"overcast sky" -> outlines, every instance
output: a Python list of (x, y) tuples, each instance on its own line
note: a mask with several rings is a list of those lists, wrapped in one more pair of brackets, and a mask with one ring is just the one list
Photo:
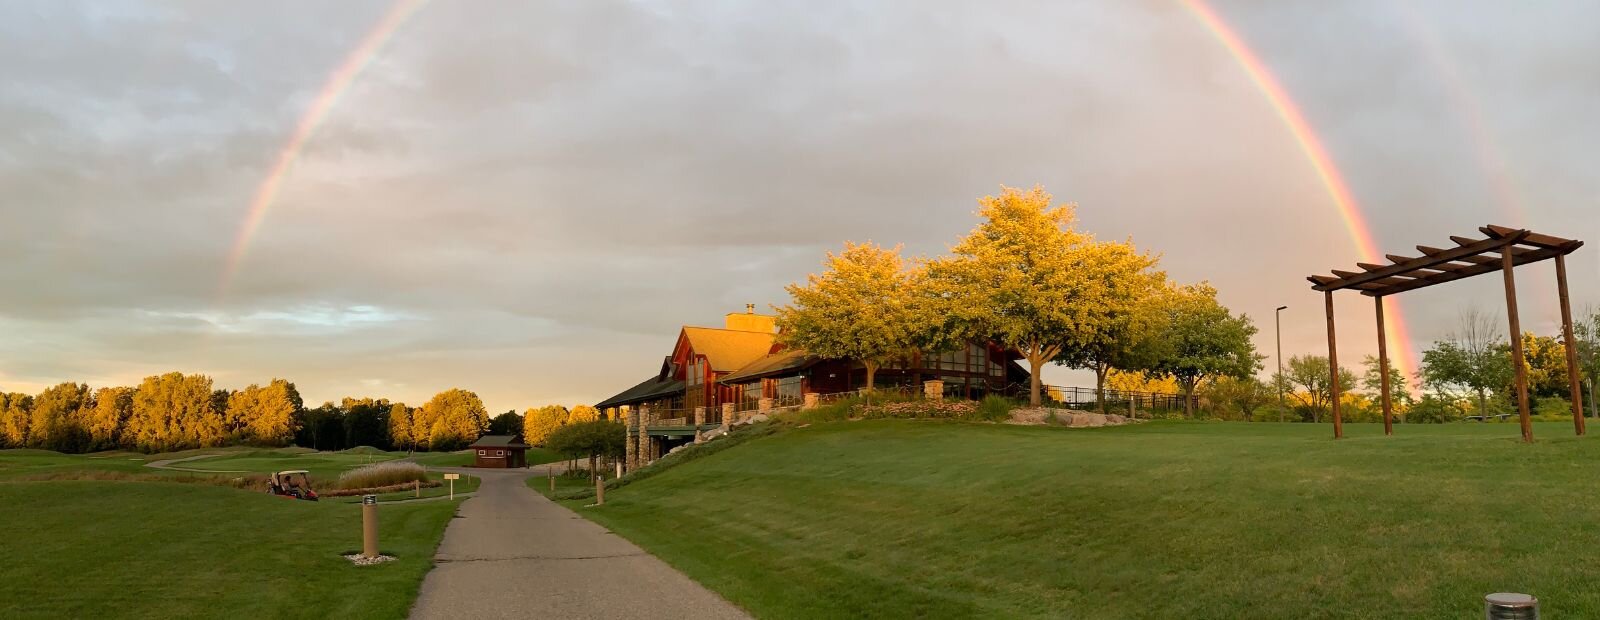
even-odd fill
[[(222, 271), (253, 197), (301, 117), (333, 72), (391, 8), (390, 2), (44, 2), (0, 2), (0, 390), (32, 392), (64, 380), (123, 385), (172, 369), (213, 375), (226, 388), (288, 377), (312, 404), (356, 394), (419, 403), (449, 386), (476, 390), (492, 411), (601, 400), (654, 372), (683, 324), (717, 325), (723, 313), (784, 302), (783, 285), (801, 279), (846, 238), (905, 245), (909, 255), (938, 254), (974, 224), (975, 199), (1000, 187), (1042, 184), (1060, 200), (1078, 203), (1083, 228), (1160, 253), (1175, 280), (1211, 280), (1228, 306), (1256, 318), (1262, 352), (1271, 353), (1273, 308), (1285, 303), (1284, 352), (1325, 353), (1321, 300), (1303, 278), (1360, 260), (1350, 234), (1293, 137), (1235, 60), (1191, 15), (1173, 2), (430, 2), (406, 20), (339, 99), (289, 174), (229, 285)], [(1404, 253), (1495, 222), (1600, 242), (1600, 5), (1584, 2), (1220, 2), (1216, 6), (1302, 105), (1374, 226), (1380, 251)], [(1444, 334), (1462, 307), (1503, 308), (1499, 278), (1482, 278), (1406, 295), (1404, 313), (1418, 347)], [(1518, 270), (1525, 327), (1551, 334), (1558, 318), (1550, 262)], [(1375, 348), (1370, 301), (1341, 296), (1341, 355), (1353, 363)], [(1600, 247), (1590, 245), (1571, 262), (1574, 305), (1600, 304)], [(1076, 384), (1083, 376), (1056, 368), (1046, 380)]]

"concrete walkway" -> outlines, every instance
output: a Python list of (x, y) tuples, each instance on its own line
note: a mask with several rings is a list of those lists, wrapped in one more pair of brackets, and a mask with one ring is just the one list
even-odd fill
[(523, 482), (529, 475), (546, 476), (544, 466), (527, 470), (500, 472), (471, 469), (436, 468), (483, 477), (476, 496), (461, 505), (457, 518), (450, 523), (435, 559), (436, 567), (427, 575), (410, 616), (415, 619), (491, 618), (706, 619), (749, 617), (739, 609), (631, 543), (529, 489)]

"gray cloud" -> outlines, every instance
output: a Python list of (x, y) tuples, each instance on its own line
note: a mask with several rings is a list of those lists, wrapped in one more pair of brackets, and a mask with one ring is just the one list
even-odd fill
[[(495, 410), (603, 398), (653, 371), (682, 323), (715, 324), (723, 312), (784, 301), (783, 284), (801, 279), (844, 239), (904, 243), (909, 254), (937, 254), (973, 225), (974, 199), (1001, 185), (1045, 184), (1096, 233), (1160, 252), (1174, 278), (1215, 282), (1228, 305), (1257, 317), (1264, 351), (1271, 340), (1271, 308), (1286, 302), (1285, 352), (1323, 351), (1320, 301), (1302, 278), (1359, 260), (1350, 236), (1296, 143), (1241, 69), (1197, 22), (1174, 3), (430, 3), (401, 28), (341, 98), (296, 163), (227, 290), (220, 290), (225, 263), (251, 200), (305, 108), (388, 3), (149, 4), (37, 2), (0, 5), (0, 364), (0, 389), (73, 379), (124, 383), (171, 368), (211, 373), (227, 386), (291, 377), (312, 402), (363, 393), (417, 402), (451, 385), (477, 389)], [(1600, 136), (1600, 48), (1591, 7), (1560, 5), (1219, 2), (1217, 8), (1281, 78), (1342, 168), (1386, 252), (1509, 219), (1558, 234), (1600, 239), (1593, 145)], [(1404, 300), (1416, 340), (1440, 337), (1461, 306), (1500, 304), (1497, 281), (1425, 291)], [(1350, 361), (1373, 349), (1369, 305), (1340, 298), (1342, 353)], [(1527, 323), (1547, 331), (1555, 316), (1547, 268), (1524, 275)], [(1600, 264), (1588, 249), (1573, 262), (1578, 303), (1594, 302)], [(1082, 381), (1078, 374), (1052, 369), (1052, 381)]]

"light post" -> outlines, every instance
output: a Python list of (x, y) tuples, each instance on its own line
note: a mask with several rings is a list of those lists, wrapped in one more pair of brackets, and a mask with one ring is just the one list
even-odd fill
[(1281, 312), (1288, 307), (1284, 305), (1276, 308), (1275, 313), (1275, 325), (1277, 349), (1277, 363), (1278, 371), (1274, 378), (1275, 387), (1277, 388), (1279, 399), (1280, 422), (1284, 421), (1285, 399), (1283, 388), (1283, 365), (1281, 341)]

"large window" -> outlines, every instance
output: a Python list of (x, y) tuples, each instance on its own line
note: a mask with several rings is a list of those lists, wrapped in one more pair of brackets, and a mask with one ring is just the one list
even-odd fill
[(702, 359), (697, 356), (692, 358), (686, 370), (686, 384), (690, 386), (700, 385), (704, 382), (705, 374), (705, 365)]
[(780, 378), (777, 382), (777, 397), (780, 403), (793, 403), (803, 401), (802, 384), (803, 378), (798, 376)]

